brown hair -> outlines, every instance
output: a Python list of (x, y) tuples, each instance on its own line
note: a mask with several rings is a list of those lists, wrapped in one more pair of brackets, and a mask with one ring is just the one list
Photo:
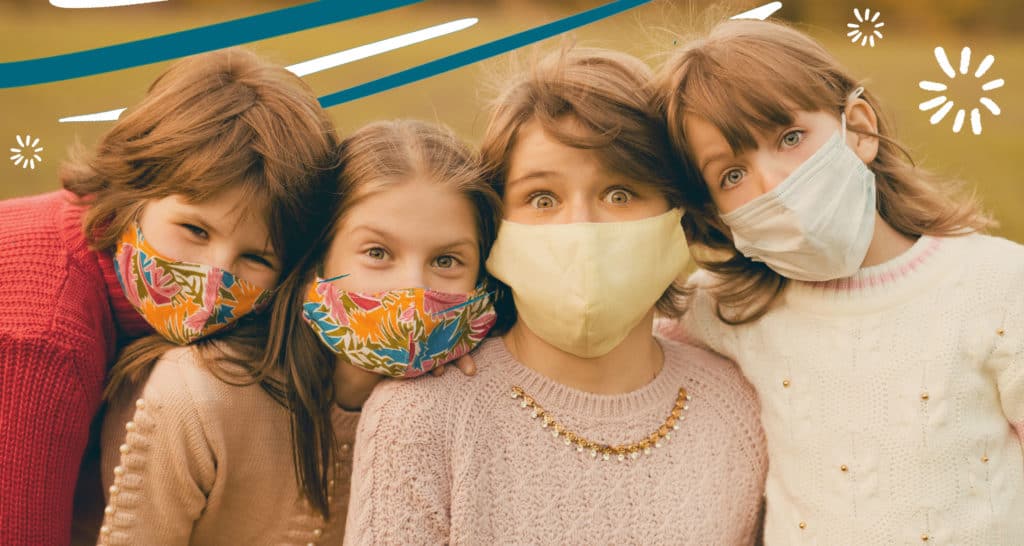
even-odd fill
[(308, 499), (326, 513), (326, 499), (335, 453), (335, 438), (330, 416), (334, 403), (334, 372), (338, 356), (326, 347), (302, 318), (302, 307), (307, 289), (317, 273), (347, 212), (367, 196), (413, 179), (423, 179), (455, 190), (471, 201), (476, 211), (481, 260), (480, 277), (489, 284), (483, 265), (494, 239), (501, 212), (500, 198), (483, 179), (477, 156), (448, 128), (416, 120), (378, 121), (365, 126), (344, 140), (339, 149), (341, 168), (337, 184), (340, 200), (331, 219), (316, 241), (313, 250), (299, 267), (294, 279), (282, 287), (274, 306), (274, 323), (266, 354), (267, 365), (285, 370), (286, 390), (293, 412), (292, 430), (299, 485)]
[[(294, 74), (245, 50), (234, 48), (197, 55), (175, 63), (153, 83), (141, 104), (127, 110), (90, 155), (79, 151), (63, 168), (62, 183), (88, 207), (83, 225), (89, 242), (101, 252), (112, 252), (120, 235), (132, 225), (146, 201), (180, 194), (191, 202), (201, 202), (229, 189), (242, 188), (245, 197), (238, 203), (267, 219), (271, 242), (282, 263), (282, 287), (294, 282), (291, 273), (333, 211), (333, 173), (337, 143), (333, 126), (311, 89)], [(236, 385), (259, 384), (275, 401), (292, 409), (278, 371), (261, 363), (268, 327), (266, 314), (244, 316), (234, 328), (194, 343), (215, 374), (225, 382)], [(108, 400), (123, 395), (129, 386), (143, 381), (159, 357), (175, 345), (158, 335), (150, 335), (125, 346), (111, 372), (105, 395)], [(278, 327), (272, 317), (268, 328)]]
[[(683, 202), (664, 119), (653, 106), (652, 71), (644, 62), (626, 53), (596, 48), (564, 47), (533, 62), (528, 69), (520, 69), (492, 106), (491, 118), (481, 144), (481, 154), (488, 178), (493, 187), (503, 195), (511, 156), (521, 126), (536, 119), (545, 132), (565, 145), (577, 148), (598, 150), (600, 162), (610, 171), (650, 185), (662, 192), (671, 207), (681, 207)], [(657, 310), (668, 317), (681, 314), (676, 307), (678, 287), (673, 283), (657, 302)], [(516, 321), (514, 303), (505, 296), (498, 303), (498, 324), (507, 329)], [(583, 131), (565, 129), (561, 122), (573, 119)]]
[[(735, 154), (757, 147), (753, 131), (765, 131), (791, 124), (796, 110), (839, 114), (859, 84), (817, 41), (781, 23), (739, 20), (720, 23), (705, 37), (688, 42), (664, 65), (659, 76), (657, 105), (667, 122), (677, 160), (685, 176), (684, 191), (687, 212), (682, 221), (697, 264), (721, 279), (713, 289), (718, 301), (717, 315), (728, 324), (747, 323), (761, 318), (789, 282), (764, 264), (750, 260), (735, 249), (729, 228), (722, 222), (695, 162), (684, 128), (684, 117), (693, 115), (705, 119), (721, 132)], [(878, 156), (867, 166), (876, 174), (877, 208), (882, 218), (903, 235), (957, 235), (989, 227), (993, 222), (982, 213), (976, 198), (959, 199), (954, 196), (960, 185), (941, 179), (915, 166), (907, 153), (894, 138), (893, 126), (884, 116), (878, 99), (868, 90), (862, 95), (878, 116), (878, 133), (869, 133), (850, 127), (851, 131), (879, 137)]]

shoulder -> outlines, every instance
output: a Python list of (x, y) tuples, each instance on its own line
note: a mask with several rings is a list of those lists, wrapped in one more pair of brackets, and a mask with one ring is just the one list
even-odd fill
[[(5, 311), (0, 313), (0, 330), (28, 335), (39, 335), (55, 328), (73, 337), (96, 321), (91, 318), (100, 313), (107, 300), (106, 288), (94, 251), (90, 250), (81, 231), (81, 208), (70, 204), (67, 192), (60, 191), (37, 196), (0, 201), (0, 248), (4, 249), (0, 256), (0, 297), (5, 303)], [(78, 226), (76, 230), (66, 229), (69, 222)], [(78, 320), (81, 324), (67, 324)]]
[(438, 426), (445, 422), (454, 414), (472, 414), (477, 410), (483, 411), (488, 403), (487, 393), (495, 391), (501, 377), (504, 363), (500, 357), (504, 347), (500, 339), (491, 338), (486, 340), (471, 354), (477, 367), (476, 375), (468, 376), (451, 366), (440, 377), (429, 374), (412, 379), (387, 379), (377, 386), (364, 406), (360, 426), (383, 424), (398, 421), (419, 428), (426, 426)]
[(943, 238), (944, 244), (956, 244), (960, 246), (960, 252), (970, 257), (976, 265), (1004, 272), (1010, 275), (1015, 275), (1019, 278), (1024, 275), (1024, 245), (1005, 238), (980, 234), (972, 234), (957, 238)]
[[(230, 429), (236, 426), (243, 426), (263, 408), (275, 405), (273, 401), (257, 384), (243, 385), (231, 385), (217, 375), (200, 349), (194, 346), (175, 347), (166, 352), (155, 365), (147, 379), (140, 396), (146, 405), (179, 419), (186, 417), (200, 421), (203, 428), (218, 427)], [(227, 371), (241, 371), (239, 367), (231, 367)]]
[(1004, 238), (979, 234), (972, 234), (967, 236), (940, 238), (941, 244), (951, 246), (955, 252), (950, 254), (949, 259), (957, 262), (962, 272), (957, 278), (962, 282), (968, 283), (971, 289), (977, 291), (981, 301), (989, 301), (993, 299), (1004, 302), (1020, 301), (1024, 296), (1024, 245)]
[(680, 374), (686, 377), (689, 384), (694, 385), (696, 389), (703, 391), (703, 396), (712, 398), (731, 413), (747, 419), (759, 419), (760, 407), (756, 391), (743, 375), (737, 365), (732, 361), (706, 349), (691, 344), (659, 339), (665, 353), (665, 366), (671, 366)]
[(699, 404), (708, 411), (695, 413), (713, 422), (705, 423), (715, 435), (734, 439), (746, 459), (757, 472), (763, 474), (767, 464), (767, 445), (760, 417), (761, 412), (759, 399), (755, 390), (742, 374), (734, 362), (698, 347), (661, 340), (666, 356), (666, 366), (673, 366), (676, 373), (681, 375), (682, 383), (689, 386), (688, 392), (692, 399), (691, 404)]

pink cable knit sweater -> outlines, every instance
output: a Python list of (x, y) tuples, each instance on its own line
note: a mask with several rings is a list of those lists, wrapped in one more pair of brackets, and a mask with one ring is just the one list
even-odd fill
[[(758, 526), (767, 461), (756, 396), (733, 364), (700, 349), (661, 340), (666, 362), (656, 379), (637, 391), (620, 395), (597, 395), (574, 390), (541, 376), (512, 358), (501, 339), (490, 339), (473, 354), (480, 371), (474, 378), (453, 373), (411, 381), (387, 382), (378, 387), (365, 406), (357, 436), (350, 507), (345, 544), (721, 544), (736, 545), (753, 543)], [(603, 461), (558, 439), (511, 396), (512, 386), (520, 386), (564, 426), (592, 441), (616, 444), (635, 442), (656, 430), (668, 417), (681, 386), (692, 395), (686, 420), (661, 447), (635, 460)]]

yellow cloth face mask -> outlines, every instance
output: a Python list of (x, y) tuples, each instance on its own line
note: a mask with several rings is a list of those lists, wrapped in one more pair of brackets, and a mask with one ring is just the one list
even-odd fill
[(682, 273), (688, 261), (689, 253), (681, 224), (682, 210), (674, 209), (660, 215), (635, 221), (619, 222), (530, 225), (503, 221), (486, 265), (489, 272), (511, 288), (518, 316), (533, 333), (557, 348), (583, 358), (592, 358), (605, 355), (618, 345), (651, 309), (664, 292)]

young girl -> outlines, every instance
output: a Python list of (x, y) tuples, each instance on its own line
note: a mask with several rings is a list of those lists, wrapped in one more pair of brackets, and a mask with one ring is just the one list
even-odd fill
[[(127, 111), (105, 138), (94, 157), (72, 164), (66, 184), (92, 199), (84, 224), (98, 247), (110, 253), (111, 275), (127, 312), (142, 318), (156, 333), (125, 346), (111, 374), (108, 393), (112, 395), (102, 436), (105, 478), (110, 500), (99, 539), (101, 543), (164, 544), (180, 540), (178, 515), (198, 493), (195, 489), (159, 489), (160, 478), (181, 469), (163, 465), (163, 458), (195, 448), (194, 424), (180, 417), (194, 415), (183, 362), (193, 349), (169, 350), (177, 346), (197, 342), (195, 351), (211, 358), (249, 360), (260, 353), (267, 319), (256, 312), (267, 306), (280, 279), (288, 275), (331, 213), (330, 187), (337, 146), (332, 125), (310, 88), (288, 71), (239, 48), (190, 57), (175, 64), (153, 84), (141, 105)], [(149, 409), (153, 422), (141, 417), (129, 427), (127, 441), (124, 428), (135, 407), (130, 394), (138, 388), (155, 393)], [(137, 513), (150, 502), (165, 502), (174, 499), (156, 522), (139, 522)], [(159, 423), (166, 446), (149, 436), (151, 422)], [(166, 357), (150, 376), (154, 361), (166, 353)]]
[(352, 443), (358, 414), (343, 411), (334, 395), (356, 368), (349, 363), (390, 375), (415, 376), (464, 354), (486, 335), (495, 318), (487, 286), (478, 286), (481, 259), (493, 238), (498, 199), (482, 179), (474, 155), (449, 132), (428, 124), (408, 121), (371, 124), (346, 139), (340, 149), (339, 205), (303, 264), (279, 289), (267, 351), (261, 356), (239, 351), (240, 340), (231, 336), (217, 345), (232, 361), (187, 347), (164, 353), (142, 386), (127, 393), (105, 424), (105, 468), (111, 498), (101, 542), (112, 544), (330, 544), (341, 542), (347, 506)]
[(686, 192), (692, 212), (683, 221), (701, 270), (690, 279), (686, 313), (680, 322), (661, 325), (669, 335), (696, 340), (737, 361), (759, 392), (770, 453), (765, 534), (767, 544), (1012, 544), (1024, 539), (1024, 464), (1021, 441), (1024, 424), (1024, 246), (979, 233), (991, 223), (973, 202), (954, 199), (934, 178), (907, 162), (877, 101), (814, 40), (777, 23), (738, 21), (720, 24), (710, 35), (683, 48), (665, 67), (660, 94), (675, 147), (694, 171)]
[(683, 270), (687, 257), (664, 126), (649, 107), (648, 68), (628, 55), (598, 50), (579, 50), (551, 57), (524, 72), (499, 99), (482, 147), (491, 182), (503, 196), (504, 220), (487, 262), (488, 270), (511, 288), (515, 307), (499, 305), (499, 316), (515, 322), (503, 337), (486, 340), (474, 354), (479, 370), (475, 378), (454, 374), (410, 382), (388, 382), (377, 388), (367, 403), (358, 431), (346, 544), (434, 544), (753, 543), (758, 522), (766, 460), (755, 395), (733, 365), (702, 350), (657, 339), (650, 334), (655, 307), (673, 312), (671, 285)]

